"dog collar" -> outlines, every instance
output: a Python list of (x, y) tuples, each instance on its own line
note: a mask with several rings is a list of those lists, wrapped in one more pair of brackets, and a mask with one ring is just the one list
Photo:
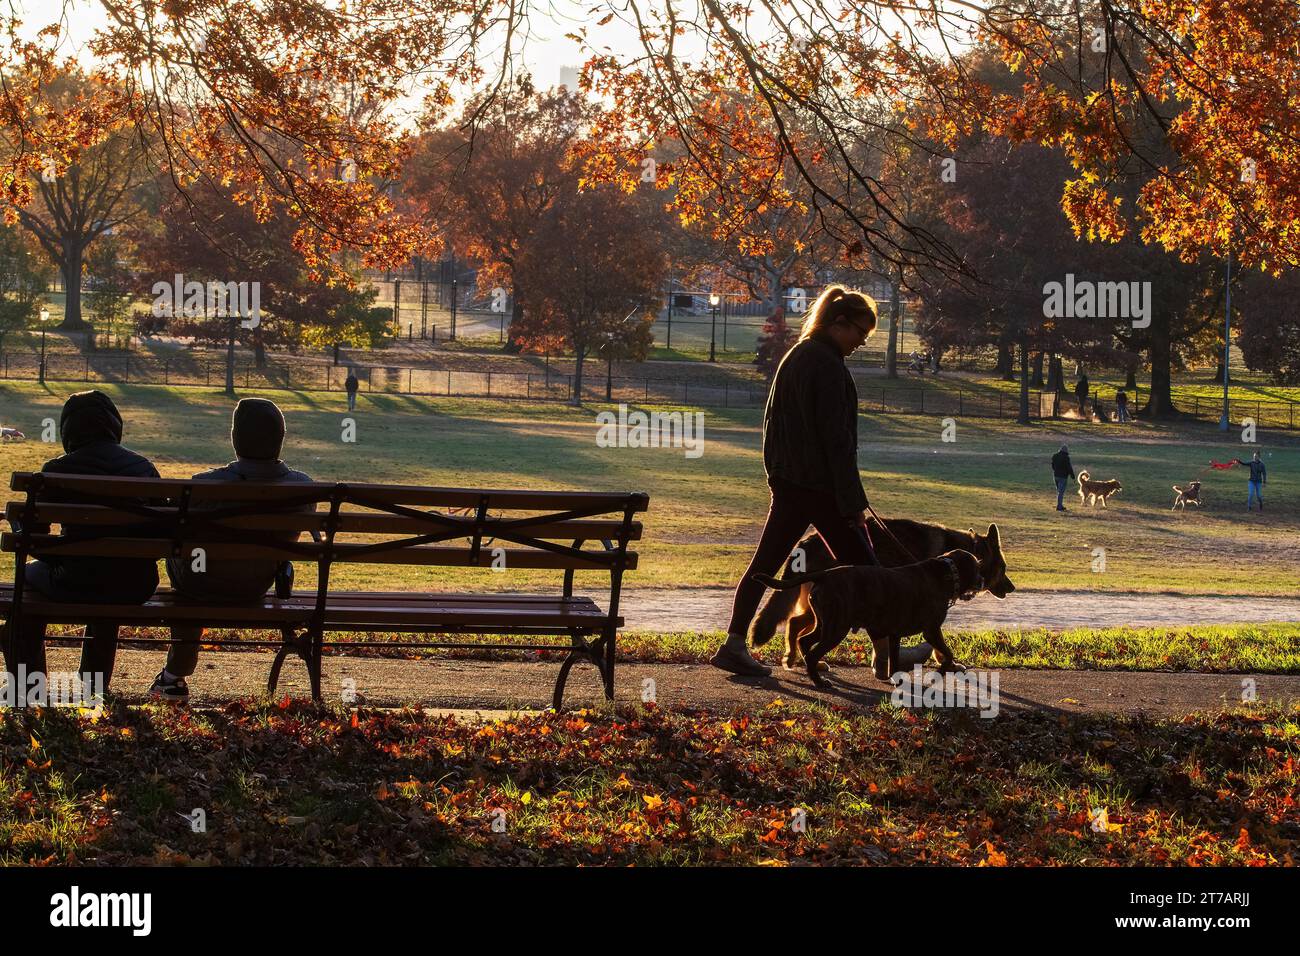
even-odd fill
[[(949, 600), (949, 607), (954, 606), (958, 600), (965, 597), (961, 589), (960, 577), (954, 562), (946, 557), (939, 558), (947, 565), (951, 579), (952, 587), (952, 595)], [(982, 572), (977, 587), (968, 594), (972, 597), (983, 588)]]

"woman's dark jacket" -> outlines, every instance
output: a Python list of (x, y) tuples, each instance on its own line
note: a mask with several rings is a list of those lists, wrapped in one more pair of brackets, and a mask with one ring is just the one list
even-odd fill
[(769, 395), (763, 422), (763, 457), (769, 485), (775, 478), (800, 487), (832, 495), (840, 515), (859, 515), (868, 505), (857, 466), (857, 390), (839, 348), (829, 339), (816, 334), (796, 344), (780, 361)]

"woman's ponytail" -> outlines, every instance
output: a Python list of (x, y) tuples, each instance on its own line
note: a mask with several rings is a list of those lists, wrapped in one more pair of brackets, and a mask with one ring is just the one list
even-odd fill
[(811, 307), (801, 329), (799, 340), (803, 341), (818, 331), (846, 317), (866, 326), (873, 332), (877, 323), (877, 307), (874, 299), (860, 292), (847, 290), (841, 286), (833, 285), (823, 290)]

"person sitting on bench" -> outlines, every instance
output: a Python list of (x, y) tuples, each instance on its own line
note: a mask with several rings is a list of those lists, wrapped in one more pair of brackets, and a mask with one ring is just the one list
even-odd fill
[[(241, 399), (232, 416), (231, 442), (237, 459), (224, 467), (194, 475), (195, 479), (224, 481), (311, 482), (309, 475), (288, 468), (280, 458), (286, 431), (284, 416), (276, 403), (263, 399)], [(291, 581), (292, 565), (275, 559), (206, 561), (204, 570), (196, 571), (190, 557), (168, 559), (167, 570), (172, 586), (179, 596), (206, 603), (245, 604), (261, 600), (282, 574)], [(172, 642), (164, 669), (155, 678), (148, 694), (152, 697), (179, 702), (188, 701), (189, 692), (186, 680), (196, 669), (202, 632), (200, 625), (173, 625)], [(299, 538), (297, 532), (289, 531), (275, 537), (291, 543)], [(315, 506), (307, 503), (300, 510), (313, 512)]]
[[(43, 463), (41, 473), (54, 474), (159, 478), (159, 473), (148, 459), (122, 446), (123, 419), (111, 398), (96, 389), (69, 396), (61, 411), (59, 429), (65, 454)], [(142, 558), (105, 558), (52, 555), (35, 559), (25, 566), (25, 582), (32, 599), (71, 603), (141, 604), (150, 599), (158, 585), (157, 562)], [(107, 690), (115, 661), (118, 623), (103, 621), (87, 626), (80, 665), (82, 685)], [(46, 672), (45, 621), (25, 615), (18, 634), (9, 636), (6, 627), (5, 655), (8, 672), (17, 675), (20, 662), (30, 674)], [(29, 531), (39, 534), (49, 534), (49, 524), (36, 524)], [(15, 701), (24, 700), (26, 688), (16, 686)], [(79, 533), (75, 528), (65, 531), (65, 538), (75, 540)], [(59, 496), (47, 495), (41, 500), (54, 503)]]

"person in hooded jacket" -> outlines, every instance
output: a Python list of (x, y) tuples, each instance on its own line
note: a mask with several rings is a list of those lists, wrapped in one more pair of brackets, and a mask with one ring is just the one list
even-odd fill
[[(61, 411), (59, 429), (65, 454), (45, 462), (40, 471), (49, 474), (158, 478), (159, 473), (148, 459), (122, 446), (123, 419), (111, 398), (96, 389), (69, 396)], [(128, 604), (145, 603), (158, 586), (157, 564), (151, 559), (39, 555), (25, 566), (25, 586), (46, 599), (63, 603), (103, 603)], [(15, 675), (21, 663), (29, 674), (46, 671), (45, 621), (24, 615), (18, 634), (5, 634), (6, 669)], [(83, 682), (99, 675), (100, 686), (107, 690), (115, 660), (119, 624), (109, 621), (88, 625), (80, 663)], [(32, 533), (49, 534), (49, 524), (33, 525)], [(77, 528), (66, 529), (64, 537), (75, 540), (79, 535)], [(59, 501), (56, 495), (46, 495), (43, 500)]]
[[(280, 458), (287, 427), (282, 412), (274, 402), (263, 399), (243, 399), (237, 404), (232, 417), (231, 442), (237, 458), (224, 467), (194, 475), (197, 480), (277, 482), (311, 482), (309, 475), (290, 469)], [(180, 597), (208, 604), (245, 604), (259, 601), (286, 571), (291, 582), (291, 564), (274, 559), (252, 560), (207, 560), (204, 571), (195, 571), (191, 560), (168, 559), (167, 570), (173, 587)], [(156, 677), (148, 693), (153, 697), (182, 703), (188, 700), (189, 692), (186, 679), (196, 671), (202, 629), (199, 625), (173, 626), (172, 642), (165, 667)], [(290, 543), (297, 540), (299, 533), (290, 531), (276, 537)], [(300, 510), (315, 511), (314, 504), (305, 504)]]

